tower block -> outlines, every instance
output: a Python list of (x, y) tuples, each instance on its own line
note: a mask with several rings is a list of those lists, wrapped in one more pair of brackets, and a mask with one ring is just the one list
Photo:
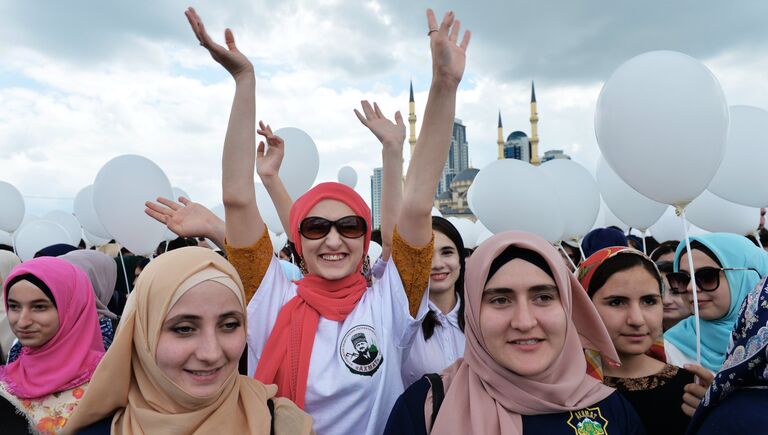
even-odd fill
[(531, 99), (530, 106), (531, 114), (530, 118), (531, 128), (531, 136), (530, 140), (531, 150), (531, 154), (530, 163), (537, 166), (541, 163), (539, 158), (538, 147), (539, 140), (538, 133), (538, 129), (537, 125), (539, 120), (538, 116), (534, 82), (532, 81)]

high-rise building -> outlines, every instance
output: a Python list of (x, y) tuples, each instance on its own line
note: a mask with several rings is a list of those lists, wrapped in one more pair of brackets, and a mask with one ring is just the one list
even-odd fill
[(382, 187), (382, 167), (378, 167), (373, 170), (373, 174), (371, 177), (371, 205), (373, 228), (371, 229), (379, 229), (381, 226), (381, 209)]
[(449, 153), (437, 191), (438, 195), (448, 190), (454, 177), (463, 171), (469, 168), (469, 161), (468, 144), (466, 138), (466, 127), (460, 119), (456, 118), (454, 122), (450, 148)]
[(508, 135), (505, 142), (503, 138), (503, 128), (500, 111), (499, 111), (497, 134), (498, 160), (508, 158), (521, 160), (536, 165), (540, 164), (538, 153), (538, 119), (537, 106), (534, 83), (532, 82), (530, 107), (531, 113), (530, 119), (531, 127), (531, 135), (530, 139), (527, 134), (521, 131), (515, 131)]
[(552, 160), (557, 159), (566, 159), (570, 160), (571, 158), (569, 155), (565, 154), (563, 150), (550, 150), (545, 152), (542, 158), (542, 163)]

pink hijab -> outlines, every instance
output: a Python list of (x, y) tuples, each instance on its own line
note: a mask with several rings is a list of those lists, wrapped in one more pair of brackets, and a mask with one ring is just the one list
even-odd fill
[[(35, 276), (48, 286), (55, 301), (59, 317), (59, 329), (48, 342), (37, 348), (24, 348), (16, 361), (0, 369), (0, 379), (6, 386), (9, 392), (22, 399), (40, 398), (56, 392), (65, 391), (88, 382), (105, 351), (103, 345), (96, 308), (94, 292), (88, 279), (84, 272), (66, 261), (55, 257), (40, 257), (17, 265), (7, 278), (3, 290), (8, 295), (8, 283), (16, 276), (30, 274)], [(6, 297), (5, 308), (8, 306)]]
[[(535, 415), (577, 410), (592, 405), (609, 396), (615, 391), (588, 375), (583, 348), (600, 351), (605, 357), (618, 361), (618, 357), (608, 334), (592, 303), (575, 278), (568, 270), (558, 252), (546, 240), (528, 233), (512, 231), (495, 235), (480, 245), (467, 261), (465, 282), (466, 354), (443, 373), (446, 395), (431, 434), (471, 433), (488, 435), (507, 434), (523, 434), (522, 415)], [(553, 274), (567, 319), (565, 344), (561, 352), (539, 381), (517, 375), (497, 363), (487, 351), (480, 327), (480, 307), (484, 288), (491, 264), (510, 245), (536, 252), (544, 258)]]

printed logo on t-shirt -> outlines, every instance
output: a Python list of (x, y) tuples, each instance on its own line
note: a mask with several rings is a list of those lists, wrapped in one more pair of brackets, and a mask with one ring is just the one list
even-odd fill
[(574, 430), (576, 435), (608, 435), (607, 428), (608, 422), (602, 415), (599, 407), (588, 408), (570, 412), (570, 416), (568, 423)]
[(345, 364), (352, 373), (365, 376), (373, 376), (383, 361), (383, 356), (377, 345), (378, 341), (376, 337), (374, 328), (368, 325), (358, 325), (351, 328), (344, 336), (341, 342), (340, 349), (340, 355)]

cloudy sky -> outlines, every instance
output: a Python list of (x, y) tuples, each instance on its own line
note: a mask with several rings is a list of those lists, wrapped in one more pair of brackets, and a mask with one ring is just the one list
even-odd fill
[[(619, 2), (576, 0), (567, 2), (500, 0), (461, 1), (381, 0), (232, 0), (224, 2), (206, 0), (193, 3), (213, 36), (222, 41), (224, 27), (232, 27), (241, 50), (253, 60), (257, 74), (257, 116), (276, 127), (295, 126), (307, 131), (315, 140), (322, 156), (318, 181), (334, 180), (339, 166), (350, 165), (359, 172), (358, 192), (369, 198), (369, 177), (380, 159), (379, 144), (352, 114), (361, 99), (377, 100), (388, 115), (399, 109), (407, 114), (408, 82), (413, 79), (420, 118), (430, 78), (430, 62), (424, 10), (430, 6), (441, 12), (451, 8), (473, 34), (465, 77), (460, 90), (457, 113), (467, 126), (471, 165), (480, 168), (496, 157), (496, 113), (501, 110), (506, 133), (519, 129), (528, 132), (528, 103), (531, 79), (536, 81), (539, 110), (540, 150), (562, 149), (592, 171), (599, 153), (594, 136), (593, 120), (595, 104), (603, 82), (624, 61), (647, 50), (668, 49), (681, 51), (702, 60), (720, 80), (730, 105), (745, 104), (768, 108), (768, 33), (765, 29), (768, 3), (760, 0), (729, 2), (702, 0)], [(208, 205), (220, 203), (220, 154), (234, 87), (232, 79), (197, 43), (182, 12), (189, 3), (175, 0), (121, 2), (0, 0), (0, 179), (16, 185), (27, 198), (28, 213), (41, 214), (54, 209), (72, 210), (71, 199), (83, 187), (92, 183), (99, 168), (112, 157), (129, 153), (145, 155), (163, 168), (173, 184), (187, 191), (193, 199)]]

